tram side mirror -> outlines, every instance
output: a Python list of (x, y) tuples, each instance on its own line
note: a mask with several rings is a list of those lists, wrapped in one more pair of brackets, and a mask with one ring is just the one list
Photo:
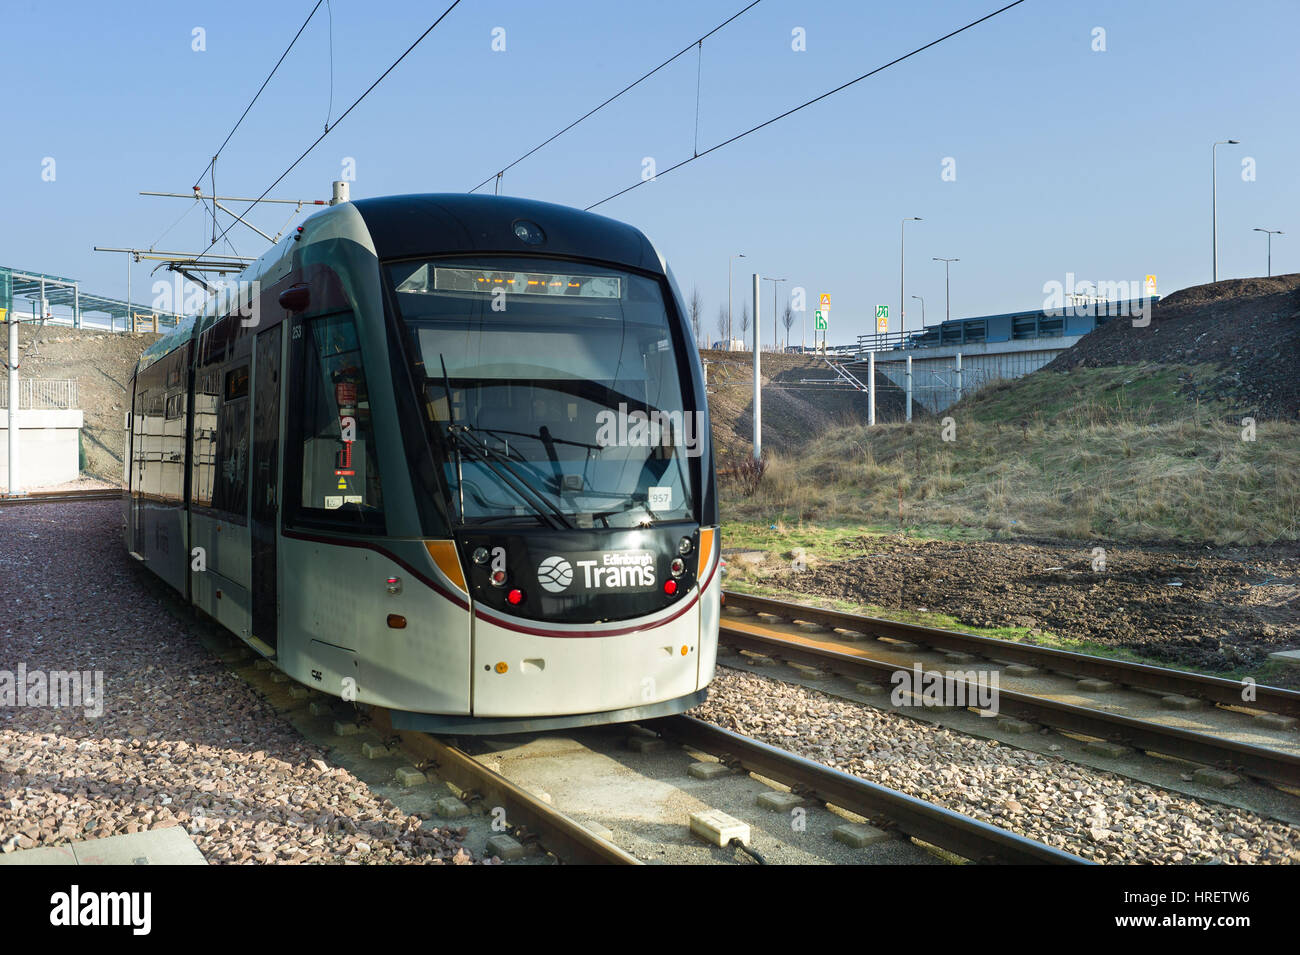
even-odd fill
[(279, 305), (290, 312), (300, 312), (306, 309), (310, 300), (310, 290), (306, 284), (296, 284), (282, 291), (278, 298)]

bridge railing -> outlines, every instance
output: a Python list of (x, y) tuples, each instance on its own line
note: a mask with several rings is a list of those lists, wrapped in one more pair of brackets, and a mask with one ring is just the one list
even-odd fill
[(857, 349), (858, 353), (893, 351), (905, 347), (908, 339), (915, 336), (916, 332), (906, 333), (901, 332), (893, 332), (859, 335)]
[[(17, 409), (48, 410), (77, 409), (78, 405), (78, 381), (74, 379), (19, 379)], [(8, 386), (0, 375), (0, 409), (8, 409)]]

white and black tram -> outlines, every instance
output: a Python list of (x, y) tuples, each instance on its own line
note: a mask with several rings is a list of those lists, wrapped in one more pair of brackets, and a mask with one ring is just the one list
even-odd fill
[(394, 727), (438, 732), (489, 733), (621, 721), (679, 712), (701, 702), (714, 672), (720, 601), (716, 484), (701, 364), (681, 296), (663, 259), (640, 231), (610, 219), (546, 203), (475, 195), (417, 195), (342, 202), (316, 214), (239, 276), (244, 294), (211, 298), (203, 313), (145, 351), (133, 378), (127, 449), (126, 542), (131, 555), (295, 680), (330, 694), (391, 709)]

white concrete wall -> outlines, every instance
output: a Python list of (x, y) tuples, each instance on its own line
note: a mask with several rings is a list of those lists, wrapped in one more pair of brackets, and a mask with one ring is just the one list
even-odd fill
[[(43, 487), (76, 480), (79, 475), (79, 433), (85, 420), (82, 410), (33, 410), (21, 409), (16, 413), (19, 439), (19, 485), (23, 488)], [(8, 410), (0, 410), (0, 493), (8, 488)]]

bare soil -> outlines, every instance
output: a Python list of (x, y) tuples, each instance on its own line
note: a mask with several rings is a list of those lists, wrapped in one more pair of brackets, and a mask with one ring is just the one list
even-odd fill
[(1224, 399), (1237, 414), (1266, 418), (1296, 420), (1300, 415), (1300, 376), (1295, 373), (1295, 359), (1300, 352), (1300, 272), (1268, 278), (1233, 279), (1179, 290), (1154, 305), (1149, 326), (1138, 328), (1128, 318), (1112, 318), (1045, 367), (1059, 372), (1079, 366), (1212, 363), (1218, 369), (1198, 379), (1187, 375), (1181, 391), (1191, 400), (1211, 398)]
[[(117, 333), (50, 325), (22, 324), (19, 330), (20, 375), (25, 378), (46, 379), (74, 379), (78, 382), (79, 406), (84, 413), (82, 444), (84, 455), (82, 476), (119, 486), (123, 484), (124, 418), (127, 407), (127, 388), (141, 351), (162, 335), (151, 333)], [(7, 359), (8, 346), (6, 337), (0, 346)]]
[[(867, 422), (867, 397), (838, 379), (836, 374), (820, 356), (764, 352), (760, 360), (763, 449), (785, 454), (795, 452), (836, 425)], [(710, 414), (718, 468), (726, 470), (752, 454), (753, 420), (753, 365), (751, 353), (706, 350), (701, 353), (707, 365)], [(902, 398), (889, 392), (884, 376), (878, 374), (877, 408), (882, 420), (888, 415), (902, 415)]]
[[(1030, 627), (1030, 637), (1047, 632), (1059, 637), (1135, 652), (1167, 665), (1231, 671), (1260, 666), (1269, 652), (1300, 647), (1300, 545), (1289, 544), (1250, 548), (1183, 548), (1106, 543), (1104, 569), (1094, 569), (1096, 542), (1026, 541), (954, 542), (865, 537), (860, 540), (861, 556), (813, 566), (801, 573), (785, 569), (766, 577), (764, 582), (806, 597), (820, 597), (911, 610), (925, 609), (950, 614), (969, 627)], [(1287, 685), (1300, 685), (1299, 672), (1281, 677)]]

